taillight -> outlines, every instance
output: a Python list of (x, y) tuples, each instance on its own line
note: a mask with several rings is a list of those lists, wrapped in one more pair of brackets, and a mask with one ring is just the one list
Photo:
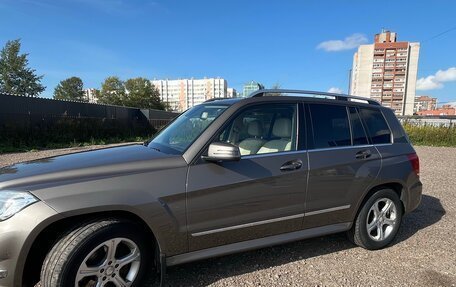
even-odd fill
[(409, 154), (408, 157), (410, 163), (415, 173), (419, 176), (420, 172), (420, 168), (419, 159), (418, 155), (415, 153), (411, 154)]

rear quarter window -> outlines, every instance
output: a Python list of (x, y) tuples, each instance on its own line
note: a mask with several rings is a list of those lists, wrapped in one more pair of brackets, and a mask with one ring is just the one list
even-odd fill
[(393, 133), (394, 143), (409, 143), (409, 140), (407, 135), (404, 129), (392, 110), (390, 109), (383, 109), (382, 112), (386, 119)]
[(379, 109), (360, 108), (359, 111), (361, 117), (365, 125), (368, 134), (373, 144), (382, 144), (391, 143), (391, 132), (387, 123), (383, 115)]

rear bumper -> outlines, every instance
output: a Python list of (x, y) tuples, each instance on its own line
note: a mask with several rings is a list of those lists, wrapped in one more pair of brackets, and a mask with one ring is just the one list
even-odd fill
[(22, 275), (24, 266), (26, 261), (27, 255), (33, 242), (40, 232), (47, 225), (49, 220), (57, 216), (55, 211), (43, 202), (38, 202), (29, 206), (12, 217), (0, 223), (0, 286), (6, 286), (10, 287), (17, 286), (22, 286)]
[(416, 209), (419, 205), (421, 201), (422, 195), (422, 190), (423, 186), (421, 182), (421, 181), (418, 180), (408, 188), (408, 195), (407, 206), (405, 206), (405, 213), (409, 213)]

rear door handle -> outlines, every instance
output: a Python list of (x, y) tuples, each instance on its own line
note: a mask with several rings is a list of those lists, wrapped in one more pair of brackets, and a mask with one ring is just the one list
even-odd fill
[(296, 160), (289, 161), (283, 164), (280, 168), (281, 171), (291, 171), (299, 169), (302, 167), (302, 161), (298, 159)]
[(365, 150), (357, 152), (355, 156), (357, 160), (358, 159), (364, 159), (369, 158), (372, 154), (370, 150)]

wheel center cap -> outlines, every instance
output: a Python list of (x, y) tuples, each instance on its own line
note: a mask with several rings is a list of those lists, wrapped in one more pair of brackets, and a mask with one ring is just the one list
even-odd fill
[(114, 273), (115, 269), (114, 267), (110, 266), (106, 269), (106, 275), (110, 276), (111, 275)]

